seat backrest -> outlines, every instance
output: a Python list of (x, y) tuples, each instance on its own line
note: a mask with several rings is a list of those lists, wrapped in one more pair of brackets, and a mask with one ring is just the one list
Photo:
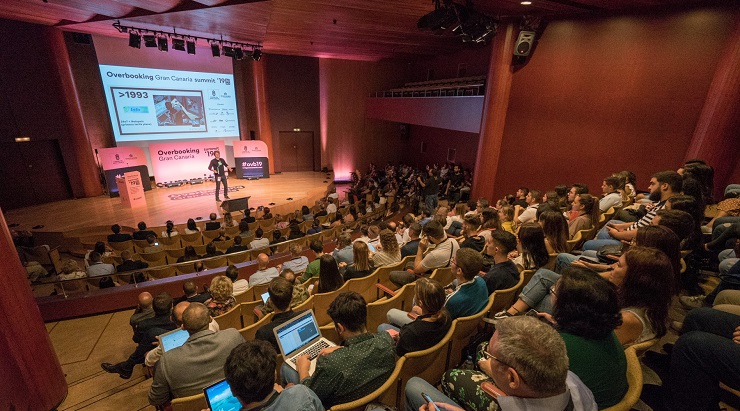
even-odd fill
[(204, 244), (206, 244), (210, 242), (214, 239), (218, 237), (220, 234), (220, 230), (206, 230), (202, 232), (202, 233)]
[(366, 277), (350, 279), (346, 282), (347, 291), (353, 291), (361, 294), (368, 304), (377, 300), (378, 298), (378, 290), (375, 285), (378, 279), (377, 270)]
[(273, 217), (269, 219), (257, 220), (257, 221), (260, 227), (261, 227), (264, 229), (270, 227), (275, 224), (275, 218)]
[(452, 272), (451, 267), (441, 267), (434, 270), (430, 277), (430, 278), (438, 281), (443, 287), (451, 283), (454, 279), (454, 275)]
[(253, 299), (257, 301), (262, 301), (261, 299), (261, 295), (268, 291), (268, 290), (270, 283), (265, 283), (261, 284), (258, 284), (251, 287), (253, 294)]
[(171, 405), (172, 411), (200, 411), (208, 407), (204, 394), (201, 393), (196, 395), (174, 399), (171, 401)]
[(186, 274), (195, 273), (194, 262), (192, 261), (188, 261), (190, 262), (185, 262), (176, 264), (175, 267), (178, 273), (181, 274)]
[(367, 305), (367, 326), (368, 330), (372, 331), (376, 330), (379, 325), (387, 322), (387, 314), (390, 309), (395, 308), (401, 310), (403, 307), (404, 298), (409, 294), (413, 295), (415, 283), (411, 283), (403, 286), (393, 297), (387, 298), (384, 297)]
[(131, 241), (133, 241), (134, 247), (137, 252), (143, 251), (147, 246), (148, 248), (149, 244), (147, 240), (137, 240), (135, 239)]
[(107, 244), (113, 249), (113, 250), (118, 252), (119, 253), (125, 250), (131, 251), (133, 254), (134, 250), (133, 240), (128, 240), (128, 241), (118, 242), (111, 242)]
[(642, 357), (642, 355), (656, 344), (657, 344), (660, 339), (658, 338), (654, 338), (640, 343), (634, 344), (627, 348), (632, 348), (635, 352), (638, 357)]
[(159, 236), (158, 241), (166, 250), (173, 249), (178, 249), (182, 247), (181, 244), (180, 237), (181, 236), (177, 235), (173, 237), (160, 237)]
[(165, 252), (169, 263), (177, 262), (175, 261), (180, 257), (184, 255), (184, 248), (179, 248), (175, 249), (166, 249)]
[(216, 245), (216, 249), (219, 251), (224, 252), (230, 247), (234, 245), (234, 241), (232, 240), (226, 240), (224, 241), (216, 241), (212, 242)]
[(189, 234), (182, 234), (179, 236), (181, 241), (182, 247), (185, 247), (189, 245), (193, 245), (194, 246), (199, 245), (203, 245), (203, 240), (201, 232)]
[(219, 316), (214, 317), (214, 319), (218, 324), (220, 329), (223, 330), (229, 328), (234, 328), (238, 330), (243, 328), (241, 317), (241, 311), (242, 309), (241, 304), (237, 304), (237, 305), (227, 312)]
[(471, 337), (473, 337), (478, 327), (482, 320), (483, 316), (489, 312), (494, 302), (494, 295), (492, 294), (489, 298), (486, 306), (479, 312), (473, 315), (465, 317), (460, 317), (453, 321), (453, 332), (447, 357), (446, 369), (455, 368), (461, 363), (461, 357), (463, 348), (467, 346)]
[(174, 266), (161, 266), (147, 269), (146, 272), (150, 277), (158, 279), (163, 278), (172, 277), (177, 274)]
[(366, 406), (372, 402), (376, 402), (389, 405), (398, 404), (398, 399), (403, 393), (400, 392), (400, 381), (399, 376), (401, 371), (404, 366), (405, 358), (401, 357), (396, 363), (394, 370), (386, 382), (373, 392), (361, 398), (351, 402), (335, 405), (328, 410), (331, 411), (360, 411), (364, 410)]
[(236, 225), (234, 226), (225, 228), (225, 232), (227, 236), (233, 237), (237, 235), (240, 231), (238, 226)]
[[(404, 355), (405, 360), (399, 376), (401, 392), (404, 392), (406, 384), (410, 378), (416, 376), (429, 382), (433, 385), (440, 381), (443, 374), (446, 370), (447, 360), (447, 355), (454, 331), (455, 324), (454, 321), (450, 328), (442, 340), (433, 346), (425, 350), (408, 353)], [(405, 409), (405, 396), (399, 396), (397, 406), (398, 409)]]
[(383, 285), (392, 290), (396, 290), (400, 288), (392, 282), (389, 277), (392, 271), (399, 271), (404, 269), (406, 263), (411, 260), (412, 255), (403, 259), (398, 263), (384, 266), (377, 268), (376, 272), (378, 277), (378, 283)]
[(151, 253), (138, 253), (142, 260), (148, 263), (150, 267), (161, 266), (168, 264), (167, 263), (165, 250), (155, 252)]
[(206, 269), (213, 269), (217, 268), (224, 267), (227, 265), (227, 257), (224, 255), (220, 256), (210, 258), (203, 260), (203, 263)]
[(530, 270), (525, 270), (520, 273), (520, 278), (517, 284), (510, 288), (496, 291), (490, 295), (493, 297), (493, 302), (487, 315), (488, 318), (491, 318), (497, 313), (509, 308), (514, 302), (519, 292), (525, 283), (524, 284), (525, 277), (525, 273), (534, 271)]
[(274, 313), (269, 313), (261, 318), (260, 320), (241, 329), (239, 331), (245, 341), (250, 341), (255, 339), (256, 333), (259, 328), (271, 321)]
[(627, 360), (627, 379), (629, 388), (627, 392), (619, 403), (605, 409), (603, 411), (629, 411), (639, 401), (643, 386), (643, 378), (641, 364), (634, 348), (629, 346), (625, 351), (625, 355)]
[(312, 295), (302, 303), (294, 307), (293, 308), (294, 311), (301, 311), (314, 308), (313, 307), (314, 297), (314, 295)]
[(314, 299), (313, 303), (314, 315), (319, 326), (330, 324), (332, 321), (327, 312), (330, 305), (339, 294), (348, 291), (348, 284), (346, 283), (341, 287), (333, 292), (315, 294), (313, 295)]

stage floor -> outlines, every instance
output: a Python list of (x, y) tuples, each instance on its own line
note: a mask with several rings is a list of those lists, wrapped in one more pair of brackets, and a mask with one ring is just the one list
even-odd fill
[[(169, 188), (155, 188), (145, 193), (147, 206), (131, 209), (122, 206), (120, 198), (111, 198), (106, 195), (96, 197), (61, 201), (9, 211), (4, 214), (8, 225), (18, 224), (15, 229), (26, 229), (31, 231), (64, 232), (95, 226), (109, 226), (115, 223), (125, 226), (135, 227), (139, 221), (144, 221), (150, 226), (163, 226), (167, 220), (172, 220), (177, 224), (183, 224), (190, 218), (200, 218), (207, 220), (210, 213), (214, 212), (221, 216), (223, 211), (215, 200), (215, 182)], [(324, 196), (333, 179), (333, 175), (319, 172), (288, 172), (280, 174), (271, 175), (269, 179), (247, 180), (232, 178), (228, 180), (231, 199), (250, 196), (249, 207), (269, 206), (274, 214), (294, 211), (304, 204), (311, 205), (318, 199)], [(42, 224), (44, 228), (32, 229)]]

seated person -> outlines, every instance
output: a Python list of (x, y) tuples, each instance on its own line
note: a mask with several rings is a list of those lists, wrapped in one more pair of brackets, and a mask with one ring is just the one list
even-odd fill
[(574, 373), (568, 370), (569, 360), (564, 342), (553, 328), (533, 318), (525, 317), (503, 319), (496, 327), (496, 331), (483, 351), (478, 364), (482, 371), (452, 369), (443, 376), (443, 394), (421, 378), (413, 377), (407, 383), (405, 393), (408, 409), (428, 411), (433, 411), (434, 407), (428, 406), (420, 393), (425, 392), (442, 411), (463, 411), (462, 405), (471, 410), (525, 410), (534, 409), (551, 410), (596, 411), (597, 407), (592, 393)]
[(180, 235), (179, 234), (179, 233), (175, 228), (174, 222), (170, 220), (169, 219), (166, 223), (166, 228), (162, 233), (162, 237), (172, 238), (172, 237)]
[(137, 224), (137, 226), (139, 230), (134, 232), (133, 235), (133, 239), (136, 240), (147, 240), (148, 235), (153, 235), (156, 237), (156, 233), (150, 230), (147, 230), (147, 226), (145, 222), (142, 221)]
[(344, 269), (343, 277), (345, 281), (355, 278), (361, 278), (372, 274), (375, 269), (373, 261), (369, 258), (369, 249), (367, 243), (360, 241), (356, 241), (352, 244), (353, 256), (353, 262), (348, 265), (342, 261), (338, 264), (340, 272)]
[(301, 255), (303, 249), (301, 245), (296, 244), (292, 244), (289, 249), (291, 256), (289, 260), (278, 266), (278, 270), (281, 271), (285, 269), (291, 269), (295, 273), (304, 273), (308, 267), (309, 261), (307, 257)]
[(486, 284), (489, 295), (498, 290), (502, 290), (510, 288), (516, 285), (519, 281), (520, 277), (520, 273), (515, 263), (508, 258), (508, 254), (517, 249), (517, 240), (515, 235), (503, 230), (491, 231), (491, 236), (486, 245), (486, 254), (492, 257), (493, 263), (489, 271), (481, 276)]
[(392, 337), (386, 332), (374, 334), (368, 333), (366, 328), (367, 310), (365, 301), (361, 295), (355, 292), (340, 293), (329, 306), (328, 313), (332, 320), (339, 336), (343, 341), (343, 345), (323, 349), (318, 358), (314, 373), (309, 375), (310, 361), (307, 355), (297, 357), (297, 372), (286, 364), (281, 367), (281, 374), (286, 381), (296, 384), (300, 383), (314, 391), (326, 408), (358, 399), (370, 394), (382, 385), (392, 374), (396, 360)]
[[(422, 231), (426, 237), (419, 242), (417, 253), (412, 268), (408, 271), (394, 271), (390, 273), (390, 280), (399, 287), (416, 280), (418, 274), (419, 275), (431, 274), (432, 269), (443, 267), (448, 267), (453, 256), (459, 248), (459, 244), (453, 238), (448, 238), (441, 224), (435, 221), (431, 221), (423, 226)], [(430, 245), (435, 245), (434, 249), (424, 256), (424, 253)]]
[(251, 249), (258, 249), (269, 246), (270, 244), (268, 239), (262, 237), (264, 232), (260, 226), (255, 231), (255, 239), (250, 242), (249, 247)]
[(319, 275), (320, 262), (320, 258), (324, 255), (324, 251), (323, 242), (319, 240), (314, 240), (310, 242), (309, 247), (313, 252), (315, 256), (314, 261), (310, 262), (307, 267), (302, 277), (302, 282), (304, 282), (310, 278), (315, 277)]
[(245, 222), (247, 221), (242, 220), (239, 224), (238, 226), (239, 228), (239, 232), (238, 236), (244, 239), (246, 238), (253, 237), (254, 234), (249, 227), (249, 223)]
[(379, 241), (380, 249), (371, 256), (375, 267), (379, 267), (387, 265), (395, 264), (401, 261), (401, 255), (400, 250), (396, 236), (390, 229), (383, 229), (379, 235)]
[(243, 221), (247, 223), (253, 223), (256, 221), (255, 217), (252, 217), (251, 214), (251, 210), (248, 208), (247, 207), (244, 211), (244, 216), (241, 221)]
[(130, 318), (130, 324), (135, 334), (139, 323), (144, 320), (150, 318), (154, 317), (153, 300), (154, 302), (153, 296), (148, 292), (143, 292), (138, 295), (138, 303), (136, 308), (134, 312)]
[(116, 273), (115, 267), (111, 264), (103, 263), (101, 254), (95, 251), (90, 253), (90, 264), (86, 270), (88, 277), (101, 277), (99, 285), (100, 288), (107, 288), (115, 286), (114, 282), (109, 276)]
[(172, 298), (168, 293), (164, 292), (155, 296), (153, 304), (154, 316), (139, 322), (133, 337), (133, 341), (138, 344), (134, 352), (129, 356), (127, 360), (116, 364), (106, 363), (101, 363), (101, 368), (108, 373), (117, 373), (122, 379), (130, 379), (135, 365), (144, 363), (146, 353), (155, 348), (156, 336), (175, 329), (176, 325), (173, 321), (172, 314)]
[(140, 270), (148, 268), (148, 263), (141, 261), (132, 259), (131, 251), (125, 250), (121, 252), (122, 263), (116, 267), (117, 272), (123, 272)]
[[(445, 306), (452, 320), (462, 317), (478, 314), (488, 303), (488, 292), (484, 280), (478, 275), (483, 264), (482, 255), (469, 248), (459, 249), (453, 258), (451, 266), (455, 280), (446, 291), (446, 297)], [(387, 317), (388, 323), (397, 327), (401, 327), (413, 321), (421, 312), (419, 306), (413, 306), (411, 315), (404, 311), (396, 309), (389, 310)]]
[(245, 341), (237, 329), (228, 329), (217, 332), (209, 330), (210, 317), (208, 308), (201, 303), (192, 303), (183, 311), (182, 322), (182, 328), (188, 332), (190, 336), (183, 345), (165, 352), (159, 360), (148, 396), (150, 404), (157, 406), (165, 405), (171, 399), (195, 395), (201, 393), (202, 389), (224, 378), (224, 370), (223, 366), (231, 350)]
[(402, 258), (413, 255), (416, 255), (418, 249), (418, 245), (420, 240), (420, 235), (422, 231), (421, 226), (417, 223), (411, 223), (407, 231), (408, 239), (401, 248), (401, 254)]
[(231, 240), (231, 237), (226, 234), (226, 228), (222, 226), (222, 227), (218, 229), (219, 235), (212, 240), (212, 242), (221, 241), (226, 241)]
[(622, 196), (618, 190), (620, 185), (617, 177), (611, 176), (605, 178), (602, 183), (602, 187), (603, 197), (599, 201), (599, 208), (602, 213), (606, 212), (612, 207), (617, 208), (621, 208), (622, 204)]
[(226, 251), (226, 254), (230, 254), (234, 253), (248, 250), (248, 248), (246, 245), (242, 245), (242, 237), (237, 235), (234, 239), (233, 245), (229, 247)]
[(387, 331), (396, 341), (396, 354), (400, 357), (409, 352), (425, 350), (435, 345), (442, 340), (447, 333), (452, 323), (448, 311), (444, 308), (445, 300), (445, 293), (443, 288), (437, 281), (421, 277), (415, 284), (415, 304), (414, 311), (419, 314), (414, 320), (400, 328), (389, 324), (381, 324), (378, 328), (378, 332)]
[(233, 290), (233, 295), (235, 297), (244, 293), (248, 290), (249, 286), (249, 282), (245, 279), (238, 279), (239, 272), (237, 267), (232, 264), (228, 266), (225, 272), (225, 276), (232, 282)]
[(325, 293), (336, 291), (344, 285), (344, 279), (339, 272), (339, 269), (337, 264), (333, 257), (329, 254), (324, 254), (320, 259), (319, 278), (314, 287), (309, 287), (310, 294)]
[(592, 196), (589, 194), (579, 194), (574, 196), (572, 207), (571, 219), (568, 222), (569, 239), (573, 239), (578, 231), (585, 230), (597, 226), (599, 217), (599, 211), (597, 203), (597, 198)]
[[(486, 238), (479, 234), (480, 220), (477, 216), (469, 216), (464, 218), (462, 235), (463, 234), (465, 238), (460, 244), (460, 248), (470, 248), (478, 252), (482, 251), (486, 242)], [(500, 230), (492, 230), (496, 232)]]
[(217, 230), (221, 228), (221, 224), (217, 219), (217, 215), (216, 213), (212, 213), (208, 216), (210, 221), (206, 222), (205, 229), (206, 231)]
[[(84, 286), (80, 281), (70, 281), (62, 282), (66, 280), (82, 279), (87, 277), (87, 273), (79, 267), (79, 265), (75, 260), (69, 259), (65, 259), (62, 263), (61, 272), (56, 276), (57, 281), (63, 281), (55, 284), (55, 294), (82, 290)], [(39, 263), (38, 267), (46, 271)]]
[(217, 276), (212, 279), (209, 290), (211, 297), (204, 304), (210, 310), (210, 314), (212, 317), (216, 317), (225, 313), (232, 309), (235, 305), (235, 300), (233, 296), (233, 286), (231, 281), (227, 277), (222, 275), (223, 276)]
[(293, 312), (291, 304), (294, 285), (282, 277), (277, 277), (271, 281), (268, 289), (269, 297), (268, 302), (273, 309), (274, 313), (270, 323), (264, 325), (257, 330), (255, 338), (269, 342), (274, 347), (276, 351), (280, 351), (273, 330), (278, 326), (290, 320), (304, 311)]
[(164, 250), (163, 246), (159, 245), (157, 241), (157, 237), (154, 235), (148, 235), (146, 239), (148, 245), (144, 249), (144, 253), (153, 253), (157, 252), (162, 251)]
[[(279, 277), (284, 279), (292, 285), (293, 292), (290, 304), (291, 309), (292, 308), (308, 300), (309, 294), (305, 287), (298, 281), (298, 277), (289, 268), (279, 274)], [(274, 308), (271, 301), (269, 298), (266, 304), (258, 307), (263, 316), (274, 311)]]
[[(343, 267), (347, 265), (352, 264), (353, 260), (353, 255), (352, 238), (349, 233), (341, 233), (337, 240), (337, 246), (332, 254), (335, 259), (340, 266), (340, 272), (344, 273), (344, 269)], [(344, 263), (344, 266), (341, 265)]]
[(111, 225), (111, 230), (113, 234), (108, 235), (107, 238), (108, 243), (117, 242), (123, 242), (132, 240), (134, 238), (129, 234), (121, 234), (121, 226), (117, 224)]
[(194, 219), (191, 218), (187, 220), (187, 222), (185, 232), (185, 234), (193, 234), (198, 233), (200, 232), (200, 228), (196, 225), (196, 223)]
[(276, 381), (275, 373), (277, 352), (268, 343), (258, 340), (246, 342), (235, 347), (228, 356), (224, 367), (225, 377), (231, 389), (233, 395), (238, 399), (244, 410), (258, 409), (264, 411), (300, 410), (305, 411), (325, 411), (324, 407), (316, 394), (304, 385), (299, 384), (283, 389)]
[(184, 295), (177, 299), (174, 303), (177, 304), (184, 301), (191, 302), (197, 302), (204, 303), (212, 297), (209, 292), (198, 293), (196, 284), (193, 280), (189, 280), (184, 282), (182, 286)]
[(225, 254), (222, 252), (217, 250), (215, 243), (211, 242), (205, 246), (206, 254), (203, 255), (202, 258), (207, 258), (219, 256)]
[(269, 257), (264, 253), (260, 253), (257, 258), (258, 266), (258, 270), (249, 277), (249, 285), (252, 286), (260, 284), (264, 284), (269, 283), (273, 279), (279, 275), (278, 269), (274, 267), (268, 267), (269, 261)]
[(85, 255), (84, 259), (85, 267), (89, 266), (91, 262), (90, 259), (90, 254), (94, 251), (98, 253), (103, 257), (108, 257), (112, 256), (112, 250), (103, 242), (99, 241), (95, 243), (95, 244), (92, 250), (89, 250)]
[[(173, 320), (178, 328), (181, 328), (183, 323), (183, 313), (190, 304), (190, 301), (182, 301), (174, 305), (172, 313)], [(161, 343), (152, 350), (146, 353), (144, 364), (148, 367), (154, 367), (157, 363), (164, 353), (164, 350)], [(211, 317), (208, 329), (215, 332), (219, 331), (219, 324)]]
[(192, 261), (200, 259), (200, 257), (197, 253), (194, 247), (194, 246), (189, 245), (184, 248), (184, 254), (177, 259), (177, 263), (180, 263)]

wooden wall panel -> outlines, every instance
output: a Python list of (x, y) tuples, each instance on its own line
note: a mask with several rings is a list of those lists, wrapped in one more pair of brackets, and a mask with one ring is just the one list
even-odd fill
[(402, 143), (397, 123), (366, 118), (366, 100), (370, 92), (404, 81), (406, 64), (394, 62), (384, 62), (372, 63), (368, 62), (328, 59), (319, 59), (320, 75), (321, 165), (334, 170), (336, 179), (348, 179), (351, 171), (358, 169), (365, 170), (370, 163), (383, 164), (388, 161), (397, 162), (401, 157)]
[(495, 187), (497, 196), (510, 192), (520, 185), (546, 190), (558, 184), (584, 181), (597, 191), (602, 178), (615, 171), (630, 169), (638, 175), (638, 188), (645, 189), (650, 175), (658, 171), (676, 168), (683, 160), (721, 53), (731, 33), (736, 15), (718, 10), (700, 10), (658, 17), (619, 17), (602, 20), (568, 21), (554, 22), (549, 25), (528, 65), (514, 74), (500, 162)]

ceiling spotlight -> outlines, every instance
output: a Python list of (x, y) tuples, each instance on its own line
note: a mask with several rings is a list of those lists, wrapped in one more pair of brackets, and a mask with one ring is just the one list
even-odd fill
[(141, 35), (138, 34), (133, 32), (129, 32), (129, 46), (133, 48), (137, 48), (137, 49), (141, 47)]
[(234, 47), (230, 46), (223, 46), (223, 52), (224, 56), (231, 57), (233, 58), (235, 55)]
[(244, 53), (242, 48), (238, 47), (234, 49), (234, 58), (237, 60), (242, 60), (244, 57)]
[(145, 45), (145, 47), (157, 47), (157, 38), (153, 35), (144, 35), (143, 37)]
[(183, 39), (179, 39), (173, 38), (172, 41), (172, 49), (180, 51), (185, 51), (185, 40)]
[(533, 3), (530, 1), (521, 1), (521, 3), (519, 4), (524, 5), (530, 5)]
[(165, 37), (158, 37), (157, 40), (157, 48), (162, 52), (168, 52), (169, 47), (168, 44), (168, 39)]
[(257, 48), (253, 50), (252, 57), (254, 61), (259, 61), (261, 58), (263, 53), (262, 53), (261, 49)]
[(217, 43), (211, 43), (211, 49), (213, 58), (214, 57), (220, 57), (221, 55), (220, 45)]
[(196, 40), (194, 39), (188, 39), (186, 42), (186, 48), (187, 54), (192, 54), (193, 56), (196, 52)]

